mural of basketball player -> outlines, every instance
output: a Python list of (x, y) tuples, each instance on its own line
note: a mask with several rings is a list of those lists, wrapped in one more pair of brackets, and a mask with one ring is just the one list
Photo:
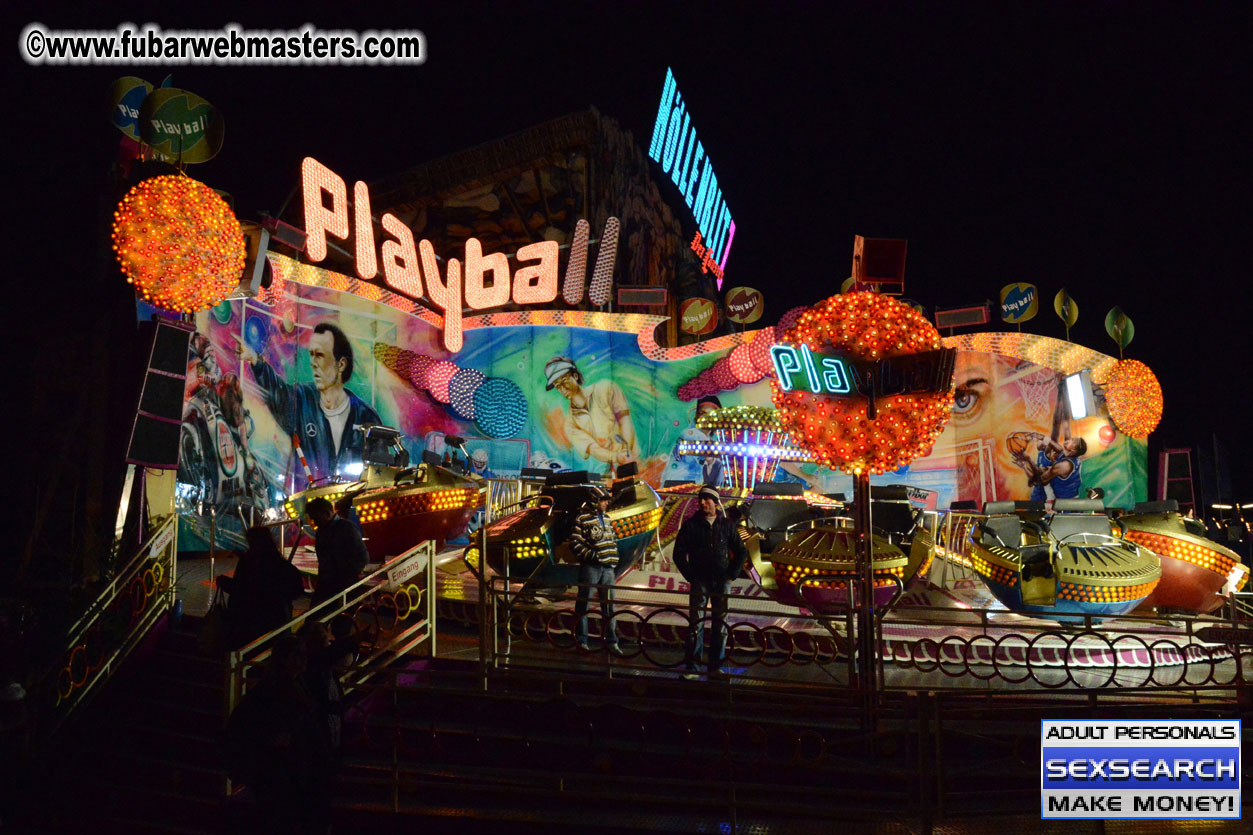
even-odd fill
[[(952, 466), (956, 473), (956, 497), (981, 503), (1001, 499), (1027, 499), (1034, 485), (1025, 485), (1021, 476), (1022, 470), (1014, 446), (1005, 437), (1011, 432), (1043, 437), (1053, 433), (1057, 388), (1057, 374), (1051, 370), (1007, 357), (975, 351), (959, 351), (956, 364), (954, 402), (951, 419), (935, 445), (933, 456), (937, 461), (951, 456)], [(1027, 440), (1021, 445), (1024, 449), (1033, 441)]]
[(1087, 453), (1087, 444), (1083, 438), (1066, 438), (1060, 442), (1051, 437), (1038, 435), (1036, 458), (1034, 462), (1027, 457), (1025, 449), (1014, 453), (1015, 463), (1028, 475), (1028, 483), (1031, 488), (1031, 501), (1047, 501), (1046, 486), (1051, 488), (1055, 499), (1079, 498), (1081, 489), (1081, 457)]
[(568, 402), (569, 409), (563, 428), (571, 449), (585, 460), (595, 460), (613, 467), (639, 459), (640, 449), (626, 396), (617, 384), (607, 378), (588, 384), (572, 358), (555, 356), (545, 365), (546, 391), (557, 390)]
[(313, 383), (291, 384), (280, 378), (275, 370), (236, 334), (237, 351), (241, 359), (251, 366), (255, 380), (264, 393), (265, 403), (284, 432), (299, 437), (301, 447), (316, 480), (349, 471), (351, 464), (360, 464), (365, 434), (354, 426), (381, 423), (377, 411), (345, 386), (353, 374), (354, 362), (352, 347), (342, 330), (333, 324), (322, 322), (315, 326), (308, 342), (308, 350), (313, 376)]

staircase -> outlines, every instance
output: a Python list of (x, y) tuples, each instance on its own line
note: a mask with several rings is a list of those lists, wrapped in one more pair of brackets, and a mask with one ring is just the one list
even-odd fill
[(28, 805), (22, 824), (38, 832), (217, 833), (232, 822), (223, 798), (224, 777), (219, 760), (225, 666), (224, 659), (204, 657), (197, 648), (198, 619), (188, 618), (173, 623), (168, 616), (156, 625), (114, 678), (60, 730), (38, 764), (39, 778), (31, 782), (39, 789)]

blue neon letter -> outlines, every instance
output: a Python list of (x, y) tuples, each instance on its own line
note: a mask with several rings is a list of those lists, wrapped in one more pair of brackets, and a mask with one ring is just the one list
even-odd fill
[(794, 387), (793, 376), (803, 370), (795, 347), (787, 344), (777, 343), (770, 348), (772, 360), (780, 387), (784, 391), (791, 391)]

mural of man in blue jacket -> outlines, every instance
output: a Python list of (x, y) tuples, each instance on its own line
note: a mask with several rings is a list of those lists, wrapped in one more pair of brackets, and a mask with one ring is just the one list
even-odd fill
[(313, 383), (291, 384), (282, 379), (269, 363), (237, 336), (240, 358), (251, 365), (255, 380), (265, 394), (266, 405), (286, 434), (298, 436), (301, 447), (316, 480), (345, 472), (348, 465), (361, 462), (365, 434), (354, 427), (359, 425), (382, 423), (376, 411), (344, 385), (352, 376), (354, 359), (351, 345), (343, 331), (333, 324), (322, 322), (315, 326), (307, 344), (313, 376)]
[(686, 677), (697, 676), (704, 636), (705, 607), (710, 607), (712, 631), (707, 659), (707, 669), (712, 675), (720, 672), (724, 658), (727, 638), (727, 596), (731, 583), (741, 572), (747, 559), (747, 551), (734, 524), (722, 510), (718, 491), (708, 485), (698, 492), (698, 511), (683, 523), (676, 538), (673, 551), (673, 561), (690, 585), (688, 637), (686, 643)]

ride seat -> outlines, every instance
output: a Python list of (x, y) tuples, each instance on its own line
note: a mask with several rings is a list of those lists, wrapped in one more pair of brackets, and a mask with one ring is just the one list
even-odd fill
[(907, 537), (913, 533), (916, 522), (916, 514), (911, 503), (906, 500), (902, 501), (891, 500), (887, 501), (871, 500), (871, 524), (898, 538)]
[(1104, 514), (1104, 504), (1098, 499), (1059, 499), (1054, 502), (1055, 513), (1048, 522), (1048, 528), (1053, 537), (1059, 541), (1078, 534), (1093, 534), (1108, 537), (1112, 535), (1110, 519)]
[(986, 503), (983, 510), (987, 518), (981, 523), (982, 530), (993, 535), (1003, 545), (1009, 548), (1019, 549), (1022, 538), (1022, 520), (1014, 513), (1015, 505), (1013, 501), (999, 501)]

